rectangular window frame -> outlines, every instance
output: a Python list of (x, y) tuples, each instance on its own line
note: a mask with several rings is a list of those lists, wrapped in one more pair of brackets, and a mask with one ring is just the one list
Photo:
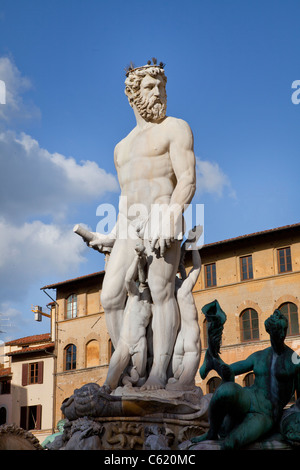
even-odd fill
[(39, 362), (23, 363), (22, 366), (22, 386), (41, 384), (43, 383), (43, 373), (44, 365), (43, 361), (37, 361)]
[(4, 395), (12, 393), (11, 392), (11, 379), (6, 379), (8, 380), (1, 380), (0, 383), (0, 395)]
[(72, 319), (77, 318), (77, 314), (78, 302), (77, 295), (76, 293), (72, 293), (66, 298), (65, 303), (66, 301), (65, 312), (65, 319), (71, 320)]
[(216, 263), (214, 262), (215, 263), (211, 263), (204, 265), (205, 288), (217, 287), (216, 270)]
[(20, 427), (26, 430), (41, 430), (42, 418), (42, 406), (43, 405), (39, 404), (37, 405), (25, 406), (21, 406), (20, 411)]
[(38, 362), (32, 362), (34, 363), (30, 363), (28, 369), (28, 384), (34, 384), (38, 383), (38, 369), (39, 367)]
[[(277, 248), (277, 259), (278, 273), (281, 274), (292, 272), (292, 259), (291, 248), (290, 246), (286, 246), (281, 248)], [(282, 260), (281, 253), (283, 254), (283, 258)]]
[[(240, 277), (241, 281), (253, 280), (253, 261), (252, 254), (249, 255), (241, 256), (240, 259)], [(244, 260), (246, 261), (246, 265), (243, 264)], [(246, 267), (245, 268), (245, 269), (242, 268)]]

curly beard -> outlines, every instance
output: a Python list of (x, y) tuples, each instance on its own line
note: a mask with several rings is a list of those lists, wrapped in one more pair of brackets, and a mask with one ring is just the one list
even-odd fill
[(153, 97), (149, 100), (143, 97), (139, 94), (135, 97), (134, 103), (141, 117), (148, 121), (157, 121), (165, 117), (166, 113), (166, 102), (162, 102), (160, 99)]

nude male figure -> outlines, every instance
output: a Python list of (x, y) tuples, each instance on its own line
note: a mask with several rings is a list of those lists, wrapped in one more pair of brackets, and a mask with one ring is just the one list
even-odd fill
[[(166, 116), (166, 79), (163, 67), (159, 65), (148, 65), (128, 71), (125, 92), (133, 109), (136, 120), (136, 127), (115, 147), (114, 160), (121, 189), (118, 221), (112, 233), (108, 235), (94, 234), (97, 238), (89, 245), (103, 252), (111, 250), (104, 280), (101, 299), (105, 314), (109, 333), (115, 347), (119, 339), (126, 296), (125, 275), (133, 259), (136, 240), (133, 234), (137, 232), (145, 247), (148, 261), (148, 281), (153, 303), (153, 365), (148, 379), (143, 387), (147, 389), (164, 388), (167, 380), (167, 369), (173, 349), (179, 323), (179, 313), (174, 293), (175, 289), (175, 278), (180, 256), (180, 240), (176, 239), (170, 217), (174, 222), (181, 221), (184, 207), (191, 202), (195, 191), (195, 158), (193, 148), (193, 137), (190, 127), (185, 121), (172, 117)], [(153, 216), (153, 206), (162, 208), (162, 220)], [(127, 236), (124, 236), (124, 228), (121, 223), (128, 222)], [(141, 205), (141, 212), (137, 211), (137, 205)], [(170, 207), (175, 208), (170, 216)]]

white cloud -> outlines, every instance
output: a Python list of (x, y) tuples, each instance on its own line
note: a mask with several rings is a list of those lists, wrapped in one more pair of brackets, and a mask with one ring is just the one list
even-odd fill
[[(0, 305), (0, 346), (2, 341), (8, 341), (15, 338), (19, 333), (25, 327), (30, 323), (32, 323), (32, 320), (26, 319), (20, 310), (11, 306), (9, 302), (1, 302)], [(0, 356), (0, 363), (2, 358)]]
[(5, 83), (6, 95), (5, 100), (6, 104), (0, 105), (0, 118), (6, 122), (21, 118), (23, 120), (40, 117), (40, 110), (30, 101), (24, 101), (23, 94), (32, 88), (32, 84), (29, 78), (23, 76), (11, 58), (7, 57), (0, 57), (0, 79)]
[(236, 198), (235, 192), (232, 187), (230, 181), (228, 177), (221, 169), (217, 163), (212, 162), (199, 159), (201, 158), (196, 157), (196, 166), (197, 188), (197, 193), (200, 194), (207, 193), (215, 195), (218, 197), (222, 197), (226, 189), (230, 197)]
[(17, 226), (2, 219), (0, 222), (0, 277), (2, 281), (0, 285), (0, 295), (1, 301), (16, 300), (22, 298), (26, 293), (31, 284), (38, 280), (46, 277), (53, 278), (62, 278), (72, 272), (76, 272), (80, 264), (85, 261), (84, 252), (88, 249), (82, 241), (80, 237), (75, 236), (71, 226), (67, 225), (66, 226), (42, 223), (41, 221), (36, 221)]
[(75, 159), (58, 153), (51, 153), (41, 147), (37, 141), (25, 133), (18, 135), (12, 131), (5, 131), (0, 134), (0, 162), (1, 166), (0, 185), (1, 215), (10, 220), (23, 222), (29, 217), (38, 217), (49, 215), (56, 220), (65, 216), (70, 207), (80, 203), (94, 201), (98, 203), (103, 194), (110, 191), (118, 191), (118, 184), (115, 176), (106, 172), (94, 162), (84, 161), (77, 163)]
[(24, 94), (32, 89), (32, 83), (28, 78), (23, 76), (12, 60), (7, 57), (0, 57), (0, 80), (4, 81), (6, 90), (6, 104), (0, 105), (0, 276), (0, 313), (11, 320), (13, 333), (19, 335), (24, 327), (31, 328), (31, 323), (27, 320), (29, 305), (22, 305), (34, 286), (41, 287), (40, 283), (71, 277), (79, 271), (80, 265), (86, 261), (85, 255), (88, 249), (81, 238), (73, 233), (73, 223), (68, 223), (69, 212), (81, 205), (94, 202), (97, 207), (106, 192), (119, 192), (119, 186), (115, 176), (100, 168), (98, 164), (87, 159), (78, 161), (71, 156), (66, 156), (56, 152), (52, 153), (41, 146), (39, 142), (27, 133), (9, 130), (16, 122), (23, 123), (29, 118), (40, 116), (38, 108), (24, 98)]

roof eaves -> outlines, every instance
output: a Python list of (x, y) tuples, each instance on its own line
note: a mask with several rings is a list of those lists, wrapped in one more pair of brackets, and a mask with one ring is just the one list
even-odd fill
[(54, 343), (48, 343), (50, 344), (33, 347), (27, 347), (6, 353), (7, 356), (13, 356), (31, 353), (47, 351), (48, 350), (54, 348)]
[(54, 289), (57, 287), (69, 284), (75, 282), (81, 281), (90, 278), (100, 276), (104, 276), (105, 270), (89, 274), (74, 278), (63, 281), (56, 283), (47, 285), (40, 288), (40, 290), (49, 289)]

